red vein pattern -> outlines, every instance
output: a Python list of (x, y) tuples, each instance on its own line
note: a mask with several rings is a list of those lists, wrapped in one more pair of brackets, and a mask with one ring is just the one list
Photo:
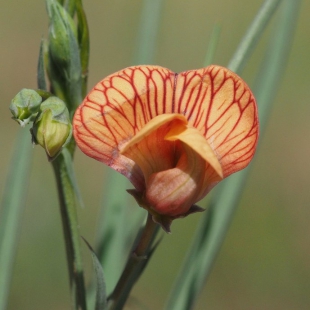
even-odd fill
[(257, 111), (254, 97), (248, 87), (242, 79), (232, 72), (225, 68), (217, 66), (210, 66), (203, 69), (188, 71), (176, 74), (165, 68), (157, 66), (137, 66), (124, 69), (107, 77), (97, 84), (84, 100), (76, 112), (73, 121), (73, 130), (76, 141), (81, 150), (89, 156), (103, 162), (128, 177), (138, 190), (142, 190), (145, 186), (144, 176), (140, 168), (130, 159), (119, 152), (120, 148), (128, 141), (147, 123), (157, 115), (168, 113), (176, 113), (184, 115), (187, 119), (189, 126), (195, 127), (204, 135), (220, 161), (224, 177), (247, 166), (254, 154), (258, 137), (258, 124)]

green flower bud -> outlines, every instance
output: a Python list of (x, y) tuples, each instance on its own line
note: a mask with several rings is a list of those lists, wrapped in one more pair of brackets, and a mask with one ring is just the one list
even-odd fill
[(74, 22), (70, 15), (67, 13), (66, 9), (59, 4), (56, 0), (47, 0), (47, 9), (50, 20), (49, 31), (49, 46), (50, 54), (54, 63), (60, 70), (64, 70), (69, 71), (71, 64), (72, 49), (78, 46), (77, 39), (77, 30)]
[(34, 90), (30, 89), (22, 89), (12, 100), (9, 108), (14, 117), (11, 117), (15, 120), (23, 127), (35, 118), (40, 108), (40, 105), (42, 101), (42, 97)]
[(40, 111), (35, 120), (33, 127), (31, 131), (33, 138), (33, 142), (42, 146), (45, 150), (48, 157), (50, 161), (54, 159), (60, 152), (63, 147), (69, 142), (72, 134), (72, 126), (70, 120), (69, 113), (65, 103), (57, 97), (51, 97), (42, 103), (40, 107)]
[(73, 106), (76, 106), (82, 100), (81, 95), (81, 68), (80, 51), (77, 36), (77, 28), (74, 21), (63, 6), (61, 6), (57, 0), (47, 0), (47, 9), (50, 21), (49, 22), (48, 53), (47, 51), (47, 71), (50, 79), (53, 92), (67, 103), (70, 110), (73, 110)]

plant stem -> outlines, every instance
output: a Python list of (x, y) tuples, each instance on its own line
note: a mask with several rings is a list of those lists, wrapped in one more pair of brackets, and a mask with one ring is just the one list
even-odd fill
[(68, 173), (63, 156), (59, 155), (53, 162), (53, 166), (56, 179), (57, 186), (63, 227), (65, 242), (69, 275), (71, 289), (73, 293), (76, 309), (86, 309), (85, 289), (82, 260), (80, 248), (80, 239), (79, 228), (76, 211), (76, 206), (74, 192)]
[(232, 57), (227, 67), (238, 74), (240, 74), (246, 64), (248, 59), (255, 47), (261, 35), (265, 29), (271, 17), (274, 13), (278, 7), (282, 0), (265, 0), (265, 1), (258, 12), (251, 25), (248, 29), (242, 40), (239, 45), (236, 51)]
[(133, 286), (140, 274), (141, 269), (144, 267), (153, 241), (156, 234), (158, 230), (158, 225), (154, 223), (150, 214), (148, 214), (147, 221), (141, 235), (137, 245), (134, 250), (131, 254), (128, 260), (124, 270), (113, 292), (109, 298), (109, 310), (121, 310), (125, 303)]
[(4, 310), (7, 309), (7, 305), (16, 251), (18, 243), (19, 231), (21, 224), (22, 215), (26, 198), (27, 187), (32, 158), (31, 159), (32, 149), (29, 136), (29, 132), (25, 130), (20, 130), (17, 140), (15, 143), (14, 150), (3, 194), (0, 210), (0, 295), (0, 310)]

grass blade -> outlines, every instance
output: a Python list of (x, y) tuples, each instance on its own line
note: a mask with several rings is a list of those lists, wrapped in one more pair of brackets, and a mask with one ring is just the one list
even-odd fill
[(133, 62), (134, 65), (139, 64), (151, 64), (155, 57), (154, 56), (157, 35), (159, 27), (160, 17), (163, 0), (152, 1), (154, 0), (144, 0), (144, 4), (141, 16), (140, 27), (138, 31), (137, 49), (135, 52)]
[(273, 15), (276, 10), (278, 6), (283, 0), (265, 0), (259, 11), (245, 35), (242, 40), (233, 56), (228, 65), (228, 68), (239, 74), (241, 73), (248, 59), (256, 45), (258, 41), (266, 27), (270, 19)]
[(47, 89), (46, 85), (44, 63), (44, 41), (42, 38), (40, 46), (38, 62), (37, 69), (37, 84), (39, 89), (45, 90)]
[(2, 202), (0, 217), (0, 301), (0, 309), (2, 310), (6, 309), (7, 300), (9, 291), (18, 237), (20, 224), (27, 190), (27, 181), (31, 164), (31, 160), (32, 148), (30, 135), (28, 130), (20, 130), (16, 141), (15, 148), (9, 170), (9, 173), (5, 187)]
[(271, 104), (267, 104), (272, 102), (285, 71), (287, 61), (294, 35), (295, 28), (301, 2), (301, 0), (289, 1), (291, 0), (283, 0), (283, 5), (279, 22), (275, 31), (276, 35), (272, 36), (268, 49), (266, 51), (264, 59), (259, 72), (256, 78), (253, 89), (255, 95), (259, 103), (265, 103), (259, 105), (259, 109), (261, 132), (262, 133), (268, 118), (269, 111), (271, 107)]
[(216, 50), (220, 36), (221, 28), (219, 25), (215, 25), (212, 31), (210, 40), (209, 41), (207, 52), (205, 58), (203, 65), (205, 67), (211, 64), (212, 64)]
[[(197, 296), (201, 290), (210, 272), (216, 257), (222, 244), (236, 208), (242, 193), (249, 170), (247, 169), (224, 181), (215, 189), (208, 212), (204, 216), (199, 226), (197, 233), (182, 270), (177, 280), (166, 309), (187, 309), (191, 308)], [(283, 4), (284, 13), (281, 17), (279, 25), (273, 38), (265, 60), (258, 78), (259, 83), (254, 87), (254, 91), (260, 104), (259, 109), (262, 129), (266, 122), (267, 116), (271, 101), (275, 93), (286, 60), (292, 37), (294, 26), (297, 19), (297, 11), (299, 5), (299, 1), (293, 2), (286, 0)], [(234, 56), (229, 65), (236, 71), (240, 71), (246, 62)], [(240, 46), (243, 55), (247, 58), (254, 46), (251, 44), (245, 44), (244, 39)], [(255, 24), (255, 19), (254, 22), (255, 28), (260, 31), (248, 31), (247, 36), (249, 32), (256, 36), (262, 33), (262, 28)], [(266, 25), (266, 18), (259, 18)], [(251, 42), (257, 42), (257, 37), (255, 40), (248, 37)], [(269, 19), (274, 11), (269, 11)], [(237, 51), (235, 55), (240, 55)], [(246, 45), (247, 49), (243, 50)], [(277, 40), (273, 40), (276, 36)]]

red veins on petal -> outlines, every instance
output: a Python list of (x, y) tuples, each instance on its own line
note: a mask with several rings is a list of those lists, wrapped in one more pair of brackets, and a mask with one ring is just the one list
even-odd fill
[(248, 165), (254, 154), (258, 137), (258, 125), (257, 110), (254, 96), (244, 81), (234, 73), (225, 68), (214, 66), (210, 66), (204, 69), (188, 71), (179, 74), (176, 82), (175, 101), (175, 112), (184, 114), (191, 125), (199, 130), (205, 136), (209, 143), (216, 153), (222, 165), (224, 177), (242, 169)]
[(87, 155), (105, 163), (129, 178), (135, 187), (138, 189), (144, 188), (144, 182), (143, 175), (140, 169), (136, 167), (134, 162), (119, 153), (119, 148), (128, 141), (150, 120), (157, 115), (171, 112), (175, 74), (169, 70), (161, 67), (151, 66), (140, 66), (138, 67), (131, 67), (113, 74), (104, 79), (96, 85), (84, 100), (82, 104), (76, 111), (73, 122), (74, 130), (74, 136), (79, 147)]
[[(254, 97), (247, 85), (239, 76), (225, 68), (217, 66), (210, 66), (202, 69), (188, 71), (177, 74), (165, 68), (157, 66), (138, 66), (130, 67), (106, 77), (94, 87), (77, 110), (73, 120), (74, 136), (78, 145), (84, 153), (110, 166), (130, 179), (137, 190), (143, 192), (148, 187), (146, 194), (152, 198), (162, 193), (167, 201), (175, 201), (183, 199), (179, 194), (174, 198), (175, 191), (159, 191), (161, 180), (171, 178), (171, 182), (188, 183), (193, 181), (186, 178), (180, 171), (195, 175), (196, 171), (190, 168), (191, 165), (204, 170), (194, 180), (196, 190), (189, 202), (194, 203), (203, 197), (219, 180), (219, 175), (224, 178), (233, 173), (246, 167), (254, 155), (258, 137), (258, 124), (257, 111)], [(158, 116), (167, 114), (183, 119), (189, 133), (170, 139), (163, 139), (169, 132), (168, 125), (153, 124), (161, 121)], [(205, 164), (201, 165), (199, 157), (203, 150), (207, 150), (211, 157), (203, 156)], [(197, 137), (197, 142), (192, 143), (187, 137)], [(179, 169), (164, 175), (168, 169)], [(201, 141), (202, 137), (206, 138), (206, 145)], [(195, 129), (200, 134), (195, 136)], [(173, 175), (181, 175), (176, 179)], [(148, 131), (148, 126), (154, 128)], [(151, 186), (150, 183), (158, 185)]]

